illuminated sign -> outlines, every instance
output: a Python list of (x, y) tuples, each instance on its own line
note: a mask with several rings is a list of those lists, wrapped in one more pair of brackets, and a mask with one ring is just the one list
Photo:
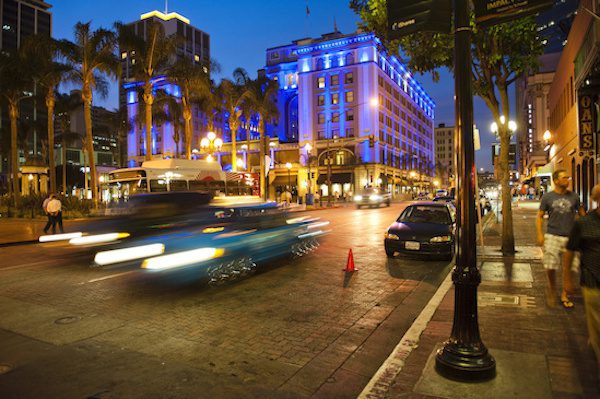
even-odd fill
[(476, 23), (482, 26), (489, 26), (506, 22), (515, 19), (537, 13), (551, 7), (555, 3), (551, 0), (474, 0)]
[(155, 10), (141, 15), (140, 19), (142, 20), (153, 17), (156, 17), (163, 20), (167, 21), (173, 19), (177, 19), (187, 24), (190, 24), (190, 20), (175, 12), (173, 12), (166, 14), (162, 12)]
[(596, 124), (595, 105), (593, 96), (589, 94), (580, 94), (578, 100), (579, 122), (579, 146), (580, 150), (594, 150), (594, 136)]

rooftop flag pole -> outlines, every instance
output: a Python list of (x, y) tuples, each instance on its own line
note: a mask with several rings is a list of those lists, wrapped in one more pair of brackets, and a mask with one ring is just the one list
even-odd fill
[(168, 0), (165, 0), (165, 14), (168, 14)]

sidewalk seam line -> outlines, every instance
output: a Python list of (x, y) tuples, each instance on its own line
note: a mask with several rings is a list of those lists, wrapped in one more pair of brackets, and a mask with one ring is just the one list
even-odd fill
[(452, 285), (451, 276), (454, 269), (452, 267), (448, 274), (436, 292), (406, 332), (398, 344), (370, 380), (358, 397), (360, 399), (383, 398), (395, 378), (401, 371), (405, 364), (406, 360), (410, 354), (417, 346), (421, 335), (427, 326), (433, 315)]

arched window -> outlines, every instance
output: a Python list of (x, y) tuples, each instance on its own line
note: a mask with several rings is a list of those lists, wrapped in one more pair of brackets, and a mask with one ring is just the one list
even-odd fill
[(321, 58), (317, 60), (317, 68), (315, 69), (319, 70), (323, 70), (324, 68), (324, 60)]
[(351, 52), (347, 54), (345, 58), (345, 65), (349, 65), (354, 64), (354, 56), (352, 52)]
[(335, 56), (330, 59), (330, 67), (333, 68), (339, 66), (339, 62), (338, 57), (335, 57)]

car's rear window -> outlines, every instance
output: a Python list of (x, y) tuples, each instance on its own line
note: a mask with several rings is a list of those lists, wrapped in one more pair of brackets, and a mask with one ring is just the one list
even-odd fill
[(422, 223), (445, 224), (450, 224), (451, 220), (450, 215), (446, 207), (438, 206), (408, 206), (403, 212), (398, 219), (397, 222)]

